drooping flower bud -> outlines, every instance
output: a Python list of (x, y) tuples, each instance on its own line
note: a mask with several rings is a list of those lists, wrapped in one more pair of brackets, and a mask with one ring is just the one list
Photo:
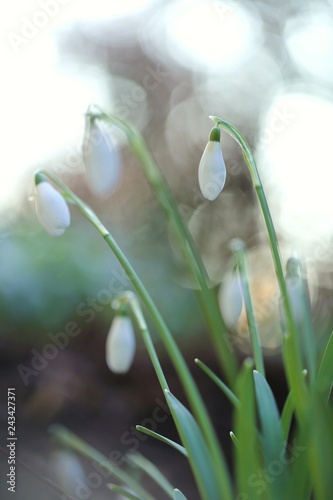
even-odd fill
[(36, 195), (35, 200), (36, 215), (40, 223), (41, 223), (51, 236), (60, 236), (70, 224), (70, 212), (67, 204), (61, 193), (50, 184), (42, 174), (38, 173), (35, 176)]
[(243, 305), (243, 295), (239, 276), (238, 271), (234, 270), (234, 271), (228, 274), (219, 289), (218, 296), (218, 301), (223, 320), (227, 328), (231, 328), (235, 326), (241, 313)]
[(103, 125), (99, 123), (95, 117), (87, 116), (86, 121), (85, 135), (83, 145), (83, 158), (86, 170), (87, 179), (89, 187), (94, 194), (104, 196), (110, 193), (115, 188), (119, 181), (121, 169), (121, 161), (119, 151), (111, 138), (103, 129)]
[[(286, 274), (285, 279), (287, 291), (290, 302), (293, 315), (298, 329), (301, 329), (303, 321), (303, 308), (305, 305), (303, 302), (303, 282), (301, 277), (299, 273), (299, 264), (298, 259), (292, 257), (288, 259), (286, 266)], [(282, 302), (282, 298), (281, 297), (279, 303), (280, 321), (283, 332), (288, 328), (286, 326), (287, 322), (286, 321), (284, 310)]]
[(120, 374), (126, 373), (129, 369), (132, 363), (134, 357), (136, 344), (134, 331), (131, 320), (128, 316), (119, 315), (114, 318), (106, 340), (106, 362), (110, 370), (115, 373)]
[(218, 127), (214, 127), (210, 133), (209, 140), (206, 146), (200, 161), (198, 174), (200, 190), (205, 198), (211, 201), (215, 200), (223, 189), (226, 178), (226, 169), (220, 142), (220, 130)]

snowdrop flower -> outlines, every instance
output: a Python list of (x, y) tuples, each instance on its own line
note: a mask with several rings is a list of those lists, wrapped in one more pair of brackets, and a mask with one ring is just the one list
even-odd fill
[(129, 369), (132, 363), (134, 357), (136, 344), (134, 332), (131, 320), (128, 316), (119, 315), (114, 318), (106, 340), (106, 362), (110, 370), (115, 373), (120, 374), (126, 373)]
[(119, 152), (112, 140), (105, 132), (95, 117), (87, 116), (86, 123), (85, 136), (83, 146), (83, 158), (86, 170), (88, 184), (92, 192), (97, 195), (104, 196), (108, 194), (115, 188), (119, 181), (121, 169), (121, 162)]
[(229, 273), (224, 281), (221, 285), (219, 289), (218, 296), (218, 301), (221, 313), (225, 324), (227, 328), (233, 327), (237, 322), (242, 310), (243, 304), (243, 297), (240, 280), (238, 272), (234, 270), (233, 272)]
[(38, 173), (35, 176), (36, 193), (35, 200), (36, 215), (40, 223), (41, 223), (51, 236), (60, 236), (70, 224), (70, 212), (67, 204), (65, 200), (58, 190), (53, 187), (45, 178), (42, 174)]
[(200, 161), (198, 174), (200, 190), (205, 198), (211, 201), (215, 200), (223, 189), (226, 178), (226, 169), (221, 147), (220, 142), (220, 130), (218, 127), (214, 127), (210, 133), (209, 140), (206, 146)]
[[(78, 482), (84, 483), (85, 479), (85, 472), (76, 453), (68, 449), (61, 450), (60, 449), (55, 451), (51, 454), (49, 464), (48, 463), (49, 474), (53, 479), (65, 492), (74, 496), (76, 492), (77, 484)], [(64, 496), (63, 498), (68, 498)]]

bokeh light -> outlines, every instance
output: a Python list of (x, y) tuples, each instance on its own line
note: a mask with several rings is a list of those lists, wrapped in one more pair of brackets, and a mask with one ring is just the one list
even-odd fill
[(323, 6), (310, 9), (289, 19), (286, 24), (284, 36), (289, 53), (298, 68), (307, 75), (327, 83), (332, 83), (333, 79), (333, 60), (332, 56), (333, 48), (333, 31), (332, 10), (328, 9)]
[(279, 228), (296, 247), (317, 244), (319, 239), (332, 232), (333, 205), (331, 191), (332, 167), (330, 159), (331, 139), (331, 126), (333, 118), (333, 105), (331, 101), (309, 90), (308, 92), (285, 89), (281, 94), (276, 97), (263, 119), (258, 145), (258, 150), (262, 174), (269, 189), (269, 196), (279, 215), (277, 222)]

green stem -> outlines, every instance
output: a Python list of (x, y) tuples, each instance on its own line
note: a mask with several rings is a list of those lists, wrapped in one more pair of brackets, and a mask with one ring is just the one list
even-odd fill
[(232, 499), (232, 489), (226, 463), (210, 418), (208, 412), (186, 363), (164, 320), (147, 290), (122, 251), (114, 239), (104, 226), (90, 207), (79, 198), (63, 183), (55, 176), (45, 171), (40, 172), (49, 177), (52, 181), (62, 189), (68, 198), (74, 203), (85, 218), (94, 225), (103, 237), (120, 263), (148, 311), (158, 331), (177, 373), (188, 399), (194, 415), (206, 439), (206, 441), (212, 455), (216, 473), (220, 486), (222, 492), (226, 499)]
[(256, 369), (261, 375), (265, 377), (265, 370), (263, 356), (259, 338), (259, 334), (250, 292), (245, 259), (245, 244), (240, 240), (234, 240), (232, 243), (232, 250), (236, 257), (240, 275), (245, 306), (249, 328), (251, 342)]
[(99, 113), (91, 113), (94, 117), (106, 120), (124, 132), (129, 142), (130, 147), (140, 163), (147, 179), (157, 199), (162, 207), (171, 228), (174, 233), (193, 278), (199, 287), (198, 298), (208, 324), (214, 346), (220, 363), (230, 386), (232, 386), (236, 377), (237, 367), (236, 361), (220, 313), (215, 293), (209, 287), (207, 283), (208, 278), (206, 271), (188, 228), (180, 214), (169, 188), (160, 170), (149, 151), (143, 138), (139, 132), (118, 117), (105, 113), (101, 109)]
[(127, 292), (122, 293), (117, 297), (117, 301), (121, 307), (122, 304), (127, 304), (131, 311), (142, 336), (145, 345), (152, 363), (161, 386), (162, 390), (169, 390), (169, 387), (163, 371), (157, 354), (147, 325), (139, 302), (137, 298), (133, 292)]
[(277, 279), (281, 295), (283, 308), (284, 308), (288, 332), (286, 336), (290, 336), (290, 340), (286, 343), (288, 351), (287, 360), (288, 358), (287, 375), (290, 388), (294, 390), (296, 407), (296, 412), (301, 422), (306, 410), (307, 388), (302, 373), (302, 363), (300, 353), (298, 346), (298, 336), (296, 323), (292, 312), (292, 308), (288, 294), (279, 252), (277, 237), (256, 163), (251, 150), (246, 140), (237, 129), (227, 122), (216, 117), (209, 117), (230, 134), (241, 147), (245, 161), (252, 179), (262, 211), (266, 226)]
[(317, 370), (316, 351), (315, 335), (313, 325), (313, 321), (311, 309), (311, 303), (306, 268), (304, 262), (299, 261), (299, 267), (302, 283), (302, 315), (304, 319), (303, 323), (304, 337), (304, 342), (305, 358), (306, 358), (310, 384), (313, 387), (315, 383)]

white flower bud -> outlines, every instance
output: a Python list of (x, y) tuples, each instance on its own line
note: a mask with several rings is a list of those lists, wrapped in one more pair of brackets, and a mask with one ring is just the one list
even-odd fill
[(240, 280), (238, 272), (234, 271), (234, 272), (228, 274), (226, 278), (219, 288), (218, 297), (218, 301), (221, 313), (225, 324), (227, 328), (233, 327), (237, 322), (242, 310), (243, 304), (243, 297)]
[(50, 183), (45, 180), (44, 176), (40, 174), (36, 174), (35, 178), (36, 190), (36, 202), (35, 206), (36, 210), (36, 214), (39, 221), (49, 233), (52, 236), (60, 236), (70, 224), (70, 212), (67, 204), (65, 200), (58, 190), (53, 187)]
[(49, 463), (49, 474), (54, 481), (62, 490), (71, 495), (75, 495), (75, 490), (79, 481), (84, 483), (86, 477), (80, 461), (75, 453), (68, 449), (54, 451), (51, 455)]
[(198, 174), (200, 190), (205, 198), (211, 201), (215, 200), (223, 189), (226, 179), (226, 169), (221, 147), (220, 142), (220, 129), (216, 127), (211, 130), (209, 140), (206, 146), (200, 161)]
[[(300, 329), (302, 325), (303, 319), (303, 300), (302, 296), (303, 292), (303, 288), (302, 279), (298, 276), (285, 276), (287, 291), (290, 302), (293, 315), (298, 329)], [(284, 309), (282, 305), (282, 300), (280, 297), (279, 305), (280, 319), (282, 330), (285, 331), (287, 330), (286, 324), (287, 324), (285, 316)]]
[(110, 370), (115, 373), (126, 373), (129, 369), (132, 363), (134, 357), (136, 344), (134, 331), (131, 320), (128, 316), (119, 315), (114, 318), (106, 340), (106, 362)]
[(97, 123), (97, 119), (93, 119), (88, 116), (86, 123), (85, 137), (83, 145), (83, 158), (86, 170), (87, 179), (89, 187), (94, 194), (104, 196), (110, 193), (116, 186), (120, 180), (121, 164), (120, 155), (118, 150), (110, 137), (106, 134), (101, 125)]

